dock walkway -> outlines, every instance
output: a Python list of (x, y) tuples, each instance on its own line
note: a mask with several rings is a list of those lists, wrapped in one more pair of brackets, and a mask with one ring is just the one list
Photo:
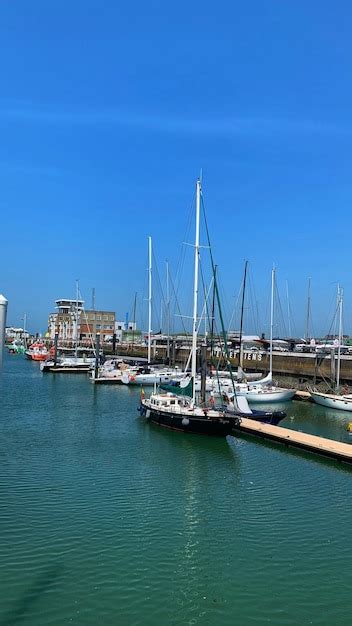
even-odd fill
[(305, 433), (268, 424), (259, 423), (254, 420), (242, 418), (240, 425), (234, 428), (235, 434), (246, 434), (263, 438), (292, 447), (300, 448), (309, 452), (327, 457), (347, 463), (352, 463), (352, 446), (349, 444)]

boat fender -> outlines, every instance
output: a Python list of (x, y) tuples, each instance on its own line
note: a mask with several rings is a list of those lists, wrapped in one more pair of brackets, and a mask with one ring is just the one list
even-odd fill
[(349, 422), (347, 426), (347, 432), (351, 433), (352, 435), (352, 422)]
[(188, 426), (189, 424), (189, 419), (187, 418), (183, 418), (182, 421), (182, 425), (184, 426)]

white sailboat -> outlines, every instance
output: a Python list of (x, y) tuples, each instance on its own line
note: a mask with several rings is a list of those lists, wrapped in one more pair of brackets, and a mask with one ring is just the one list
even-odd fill
[(150, 235), (148, 238), (148, 257), (149, 261), (148, 266), (148, 337), (147, 360), (147, 367), (142, 367), (138, 369), (134, 369), (130, 371), (126, 370), (121, 377), (121, 383), (128, 385), (154, 386), (155, 384), (168, 383), (175, 379), (179, 379), (182, 375), (180, 371), (176, 368), (175, 369), (168, 367), (153, 367), (150, 365), (151, 361), (151, 344), (152, 322), (152, 239)]
[[(232, 433), (233, 428), (241, 416), (245, 416), (255, 420), (277, 424), (286, 414), (282, 411), (252, 410), (248, 405), (246, 397), (235, 394), (229, 402), (218, 409), (212, 404), (208, 407), (203, 396), (199, 405), (196, 400), (196, 390), (195, 386), (197, 357), (197, 340), (199, 327), (198, 310), (198, 287), (199, 265), (201, 183), (198, 179), (196, 186), (196, 222), (195, 237), (193, 307), (192, 341), (191, 360), (191, 374), (189, 378), (181, 381), (177, 392), (155, 392), (151, 394), (150, 398), (146, 399), (143, 392), (139, 409), (141, 414), (160, 426), (176, 430), (201, 434), (225, 436)], [(223, 329), (225, 350), (228, 363), (229, 362), (225, 332)]]
[(271, 301), (270, 324), (270, 341), (269, 364), (269, 372), (267, 376), (259, 381), (254, 381), (246, 383), (237, 383), (235, 386), (235, 392), (237, 397), (245, 396), (249, 404), (256, 403), (267, 403), (282, 402), (291, 400), (295, 394), (295, 390), (276, 386), (272, 384), (273, 356), (273, 335), (274, 313), (274, 298), (275, 276), (275, 269), (273, 266), (271, 277)]
[[(340, 381), (341, 361), (342, 330), (343, 304), (343, 291), (339, 287), (338, 292), (339, 328), (338, 333), (337, 360), (336, 382), (335, 389), (335, 393), (324, 393), (313, 390), (309, 390), (312, 400), (318, 404), (326, 407), (344, 411), (352, 411), (352, 394), (339, 394)], [(331, 358), (335, 359), (335, 354), (331, 353)]]

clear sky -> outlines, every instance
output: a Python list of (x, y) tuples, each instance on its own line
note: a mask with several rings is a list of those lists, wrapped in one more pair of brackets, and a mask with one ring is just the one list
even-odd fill
[(239, 290), (244, 259), (249, 259), (261, 318), (266, 315), (271, 265), (275, 264), (283, 303), (287, 280), (296, 334), (304, 334), (308, 276), (312, 278), (312, 314), (315, 333), (327, 333), (337, 281), (345, 288), (345, 329), (352, 333), (351, 260), (352, 157), (351, 2), (319, 0), (284, 2), (278, 0), (145, 2), (99, 0), (3, 0), (0, 9), (0, 181), (1, 243), (0, 290), (9, 300), (8, 323), (20, 325), (23, 312), (27, 312), (31, 331), (45, 331), (47, 316), (57, 297), (73, 297), (76, 277), (89, 305), (91, 286), (96, 288), (96, 307), (112, 309), (123, 319), (137, 291), (142, 302), (146, 271), (147, 235), (152, 234), (160, 273), (166, 257), (174, 268), (183, 239), (197, 175), (202, 167), (208, 219), (224, 291), (230, 304)]

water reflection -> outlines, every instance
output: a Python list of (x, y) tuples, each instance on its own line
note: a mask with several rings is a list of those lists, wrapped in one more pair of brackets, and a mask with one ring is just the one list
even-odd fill
[(17, 626), (20, 624), (25, 622), (34, 605), (38, 603), (43, 595), (47, 592), (57, 583), (59, 578), (62, 576), (64, 568), (62, 564), (58, 563), (54, 563), (49, 567), (41, 572), (34, 581), (31, 586), (23, 595), (20, 599), (16, 601), (16, 606), (7, 613), (2, 622), (2, 626)]

